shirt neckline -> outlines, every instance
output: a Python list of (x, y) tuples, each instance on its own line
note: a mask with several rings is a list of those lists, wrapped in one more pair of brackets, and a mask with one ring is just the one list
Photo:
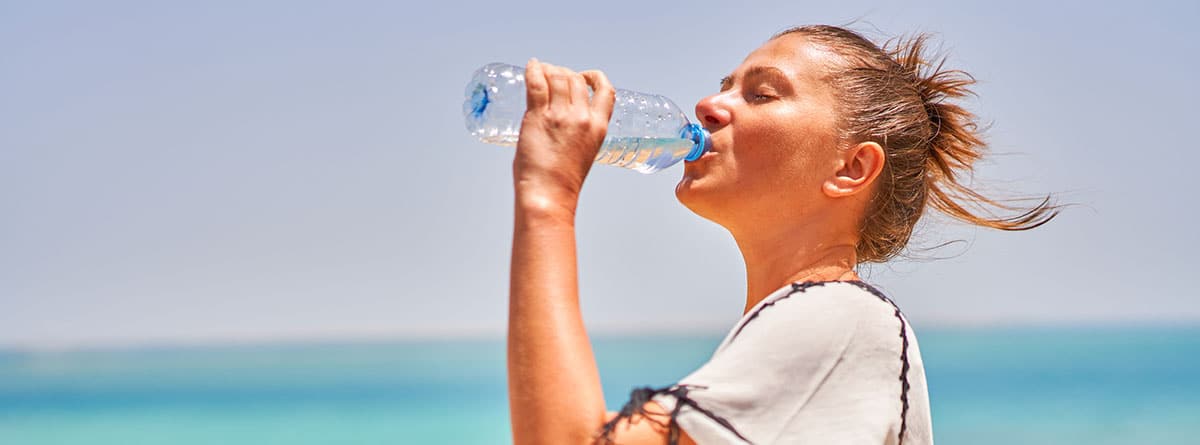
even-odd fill
[(859, 279), (851, 280), (809, 280), (789, 282), (769, 294), (755, 305), (734, 324), (716, 350), (718, 352), (725, 348), (744, 327), (758, 315), (765, 307), (793, 294), (803, 292), (810, 288), (824, 286), (830, 284), (848, 284), (866, 290), (872, 291), (872, 293), (879, 292), (875, 287)]

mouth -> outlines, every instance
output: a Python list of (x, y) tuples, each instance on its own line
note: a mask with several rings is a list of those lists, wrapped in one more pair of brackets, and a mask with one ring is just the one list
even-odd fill
[(720, 144), (714, 140), (710, 137), (707, 149), (701, 157), (702, 158), (708, 157), (712, 155), (718, 154), (723, 152), (724, 148), (724, 144)]
[(723, 144), (719, 144), (713, 139), (711, 135), (706, 132), (704, 141), (706, 148), (702, 154), (694, 159), (695, 160), (686, 161), (685, 164), (697, 163), (703, 160), (709, 159), (723, 152)]
[(718, 152), (711, 149), (703, 154), (699, 157), (694, 160), (685, 162), (685, 167), (693, 165), (706, 165), (713, 157), (718, 156)]

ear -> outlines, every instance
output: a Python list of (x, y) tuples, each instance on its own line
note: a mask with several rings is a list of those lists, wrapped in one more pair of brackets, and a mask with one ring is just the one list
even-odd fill
[(838, 161), (840, 165), (834, 176), (826, 180), (823, 186), (824, 193), (831, 198), (835, 198), (851, 196), (870, 189), (872, 184), (882, 171), (886, 160), (884, 149), (877, 142), (862, 142), (848, 149)]

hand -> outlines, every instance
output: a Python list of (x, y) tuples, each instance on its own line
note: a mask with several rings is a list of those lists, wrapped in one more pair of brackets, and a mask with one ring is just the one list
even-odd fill
[[(518, 204), (536, 207), (540, 210), (562, 209), (573, 215), (583, 183), (604, 140), (615, 99), (615, 91), (604, 74), (596, 70), (577, 73), (565, 68), (539, 62), (531, 58), (526, 67), (525, 75), (527, 98), (527, 109), (523, 119), (513, 165), (514, 183)], [(589, 99), (588, 86), (595, 94)]]

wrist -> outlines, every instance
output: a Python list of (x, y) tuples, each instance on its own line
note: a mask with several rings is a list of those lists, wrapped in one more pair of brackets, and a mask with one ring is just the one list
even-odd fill
[(573, 226), (577, 205), (577, 198), (572, 194), (560, 192), (552, 192), (536, 190), (532, 191), (523, 191), (518, 189), (515, 194), (515, 216), (518, 221), (531, 221), (561, 223)]

